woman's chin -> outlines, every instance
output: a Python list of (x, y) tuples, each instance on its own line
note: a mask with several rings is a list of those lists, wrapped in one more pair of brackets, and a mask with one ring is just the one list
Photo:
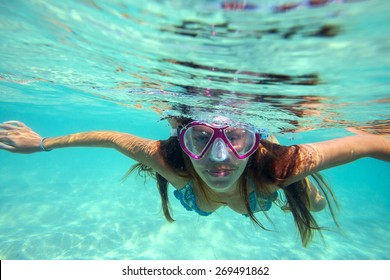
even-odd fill
[(217, 192), (223, 192), (229, 190), (232, 186), (235, 181), (233, 177), (228, 175), (232, 175), (230, 174), (207, 174), (203, 179), (210, 189)]

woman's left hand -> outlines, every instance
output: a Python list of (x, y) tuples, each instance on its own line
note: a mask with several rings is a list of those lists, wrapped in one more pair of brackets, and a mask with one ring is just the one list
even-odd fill
[(23, 123), (18, 121), (8, 121), (0, 124), (0, 149), (15, 153), (32, 153), (41, 151), (40, 146), (40, 142), (42, 137), (31, 129)]

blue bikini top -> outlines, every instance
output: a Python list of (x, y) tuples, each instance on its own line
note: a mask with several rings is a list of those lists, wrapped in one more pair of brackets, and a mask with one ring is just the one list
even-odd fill
[[(208, 216), (214, 212), (207, 212), (200, 210), (196, 202), (196, 198), (193, 192), (191, 181), (183, 188), (174, 191), (174, 195), (181, 203), (186, 210), (190, 211), (194, 211), (202, 216)], [(272, 202), (276, 200), (278, 196), (277, 191), (270, 195), (260, 194), (256, 195), (254, 189), (254, 184), (252, 180), (248, 178), (252, 191), (249, 198), (250, 208), (253, 213), (256, 213), (262, 211), (267, 211), (271, 208)], [(248, 217), (247, 213), (242, 215)]]

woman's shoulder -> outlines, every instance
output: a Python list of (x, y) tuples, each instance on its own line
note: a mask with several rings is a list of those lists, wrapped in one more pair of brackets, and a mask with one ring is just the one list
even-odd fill
[(298, 145), (285, 146), (280, 144), (276, 137), (272, 137), (266, 139), (261, 142), (261, 144), (258, 155), (256, 158), (256, 165), (261, 166), (261, 172), (263, 173), (264, 177), (268, 177), (269, 181), (268, 183), (273, 184), (277, 188), (282, 186), (284, 181), (292, 176), (297, 173), (303, 157), (301, 147)]

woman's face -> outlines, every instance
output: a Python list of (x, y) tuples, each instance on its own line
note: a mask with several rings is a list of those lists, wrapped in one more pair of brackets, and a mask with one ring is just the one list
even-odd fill
[(201, 159), (196, 159), (190, 158), (194, 168), (202, 180), (206, 183), (208, 187), (214, 191), (219, 192), (225, 192), (230, 190), (234, 188), (238, 180), (243, 173), (245, 169), (248, 162), (248, 158), (244, 159), (238, 159), (233, 153), (229, 148), (228, 150), (228, 155), (226, 159), (222, 161), (215, 161), (211, 155), (211, 149), (209, 149)]

